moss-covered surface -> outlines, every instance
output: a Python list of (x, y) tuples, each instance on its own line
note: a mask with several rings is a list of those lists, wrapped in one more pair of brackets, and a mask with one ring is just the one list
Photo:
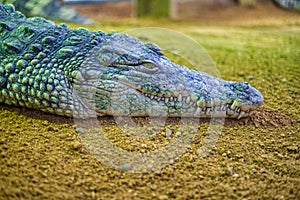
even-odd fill
[[(223, 78), (231, 80), (248, 81), (262, 92), (265, 98), (263, 108), (256, 112), (249, 121), (239, 121), (231, 120), (227, 122), (217, 143), (208, 156), (202, 159), (197, 155), (197, 150), (202, 144), (208, 123), (202, 123), (189, 150), (173, 164), (155, 172), (141, 174), (123, 173), (105, 166), (90, 154), (82, 144), (71, 119), (46, 114), (31, 110), (0, 105), (0, 199), (168, 199), (173, 198), (184, 199), (297, 199), (300, 195), (300, 103), (299, 99), (300, 89), (299, 85), (300, 69), (300, 15), (295, 15), (288, 20), (274, 19), (268, 24), (265, 18), (257, 19), (256, 23), (217, 26), (178, 22), (147, 22), (149, 26), (162, 26), (178, 30), (190, 36), (204, 46), (215, 61)], [(120, 147), (133, 151), (152, 151), (173, 139), (159, 134), (154, 145), (149, 141), (132, 140), (128, 135), (123, 137), (111, 118), (101, 118), (101, 123), (106, 135)], [(137, 27), (145, 26), (145, 21), (135, 21), (125, 26), (122, 22), (102, 22), (101, 29), (122, 31)], [(175, 120), (167, 126), (171, 130), (177, 126)], [(94, 29), (100, 27), (88, 27)]]

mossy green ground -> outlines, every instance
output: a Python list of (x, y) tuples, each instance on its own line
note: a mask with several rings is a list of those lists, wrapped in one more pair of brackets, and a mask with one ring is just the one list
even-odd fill
[[(80, 140), (70, 119), (43, 114), (30, 116), (30, 110), (22, 109), (8, 109), (1, 105), (0, 112), (0, 199), (169, 199), (173, 198), (180, 199), (300, 199), (300, 103), (299, 99), (300, 89), (299, 83), (300, 71), (300, 15), (288, 20), (274, 19), (269, 22), (264, 19), (259, 19), (254, 23), (223, 25), (214, 26), (190, 22), (150, 21), (104, 21), (101, 26), (90, 26), (89, 29), (101, 29), (107, 32), (114, 31), (124, 31), (138, 27), (149, 26), (163, 27), (177, 30), (191, 37), (202, 45), (208, 52), (216, 63), (223, 79), (230, 80), (247, 81), (261, 91), (265, 99), (263, 107), (269, 110), (277, 110), (280, 115), (271, 115), (269, 119), (260, 119), (267, 122), (283, 117), (290, 118), (298, 122), (291, 126), (284, 126), (280, 124), (275, 124), (268, 126), (243, 125), (237, 121), (225, 126), (217, 143), (208, 156), (202, 159), (198, 157), (197, 149), (201, 146), (208, 124), (202, 123), (189, 150), (173, 164), (155, 172), (140, 174), (124, 173), (102, 165), (99, 161), (86, 151)], [(106, 134), (120, 146), (133, 151), (142, 149), (151, 150), (155, 149), (150, 140), (142, 144), (137, 141), (130, 142), (130, 137), (120, 137), (120, 141), (115, 140), (119, 131), (115, 125), (104, 125)], [(159, 134), (158, 147), (159, 141), (163, 144), (171, 140)]]

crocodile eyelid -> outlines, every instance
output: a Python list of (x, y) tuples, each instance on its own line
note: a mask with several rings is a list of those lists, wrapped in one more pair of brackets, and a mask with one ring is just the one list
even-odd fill
[(150, 60), (143, 60), (141, 65), (139, 65), (139, 70), (146, 73), (153, 73), (157, 72), (159, 68), (157, 64)]

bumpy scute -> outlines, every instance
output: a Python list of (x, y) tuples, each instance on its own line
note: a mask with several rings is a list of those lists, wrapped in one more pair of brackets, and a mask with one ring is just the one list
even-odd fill
[[(13, 6), (0, 4), (0, 102), (20, 106), (24, 106), (37, 109), (48, 112), (63, 115), (72, 116), (72, 112), (73, 98), (70, 84), (64, 73), (75, 69), (81, 65), (80, 60), (73, 56), (81, 57), (94, 47), (89, 42), (95, 40), (99, 41), (102, 39), (93, 33), (88, 31), (84, 31), (80, 29), (76, 31), (70, 29), (64, 24), (57, 26), (52, 22), (39, 17), (27, 18), (22, 13), (15, 11)], [(70, 60), (71, 57), (75, 58), (76, 62)], [(65, 68), (69, 65), (69, 69)]]

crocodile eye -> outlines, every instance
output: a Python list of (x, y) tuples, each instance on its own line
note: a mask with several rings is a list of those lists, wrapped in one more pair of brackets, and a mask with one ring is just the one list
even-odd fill
[(139, 64), (139, 70), (143, 72), (149, 73), (153, 73), (157, 71), (158, 71), (159, 67), (158, 66), (154, 61), (148, 60), (144, 60), (140, 66)]
[(156, 66), (153, 62), (145, 61), (144, 61), (142, 65), (144, 65), (142, 66), (148, 69), (152, 69), (156, 67)]
[(105, 66), (111, 66), (115, 61), (117, 57), (117, 55), (112, 52), (107, 51), (105, 52), (99, 53), (98, 58), (98, 59), (102, 65), (103, 64)]

